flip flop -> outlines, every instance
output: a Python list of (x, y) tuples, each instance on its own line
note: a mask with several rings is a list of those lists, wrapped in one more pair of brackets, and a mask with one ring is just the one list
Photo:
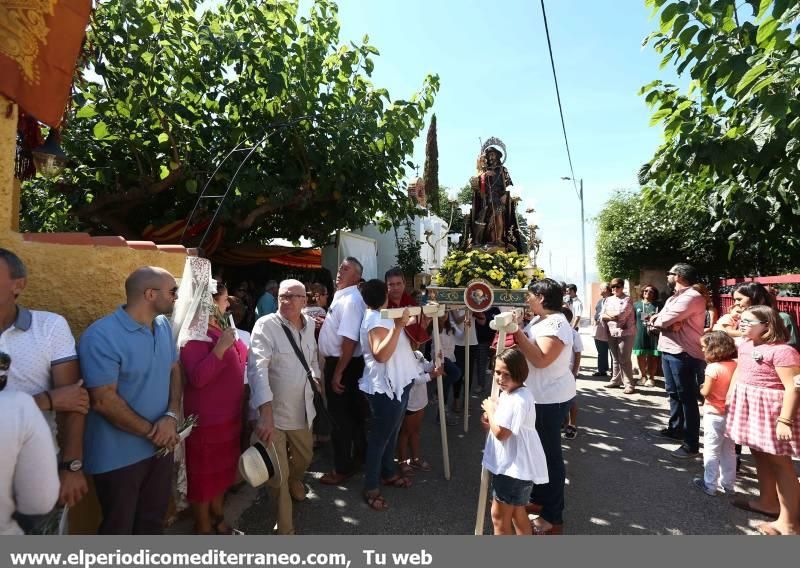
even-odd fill
[(766, 511), (756, 508), (751, 505), (751, 501), (746, 497), (738, 497), (731, 500), (731, 504), (735, 507), (748, 512), (754, 513), (765, 516), (774, 520), (778, 518), (778, 513), (774, 513)]

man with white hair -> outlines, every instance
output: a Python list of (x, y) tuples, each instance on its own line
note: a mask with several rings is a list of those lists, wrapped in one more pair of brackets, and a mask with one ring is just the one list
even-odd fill
[(313, 454), (312, 423), (315, 417), (313, 381), (316, 385), (320, 375), (315, 334), (315, 322), (301, 313), (307, 302), (306, 289), (300, 281), (290, 279), (281, 282), (278, 293), (278, 311), (259, 319), (253, 327), (247, 367), (248, 380), (251, 390), (251, 406), (257, 409), (259, 417), (254, 432), (266, 445), (273, 443), (283, 474), (281, 487), (272, 490), (277, 499), (277, 534), (294, 534), (291, 500), (300, 501), (305, 500), (306, 490), (303, 479)]

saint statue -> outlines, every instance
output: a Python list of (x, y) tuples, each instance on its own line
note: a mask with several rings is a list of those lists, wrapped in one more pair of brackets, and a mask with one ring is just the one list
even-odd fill
[(493, 136), (484, 143), (478, 161), (478, 175), (469, 179), (472, 190), (472, 207), (467, 229), (472, 233), (465, 241), (468, 247), (498, 250), (515, 250), (520, 242), (520, 236), (516, 218), (516, 205), (510, 194), (509, 187), (513, 185), (508, 171), (504, 166), (506, 149), (504, 143)]

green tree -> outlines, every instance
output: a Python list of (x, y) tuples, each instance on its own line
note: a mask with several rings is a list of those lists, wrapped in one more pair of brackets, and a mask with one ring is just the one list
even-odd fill
[(784, 0), (746, 0), (738, 4), (733, 0), (644, 0), (658, 14), (659, 28), (644, 40), (664, 55), (662, 67), (674, 63), (679, 74), (688, 74), (691, 80), (688, 92), (682, 93), (676, 86), (654, 81), (641, 90), (654, 110), (652, 124), (663, 124), (664, 141), (652, 160), (641, 170), (640, 180), (648, 186), (647, 198), (671, 211), (673, 216), (684, 216), (685, 210), (675, 208), (687, 202), (701, 203), (708, 213), (709, 229), (731, 242), (726, 256), (748, 255), (750, 262), (746, 272), (771, 272), (800, 264), (800, 99), (800, 46), (796, 24), (800, 15), (800, 3)]
[(424, 172), (423, 176), (425, 184), (425, 189), (428, 202), (435, 213), (441, 215), (444, 204), (441, 200), (440, 193), (438, 170), (438, 152), (437, 129), (436, 115), (433, 113), (427, 133)]
[[(62, 144), (76, 163), (56, 185), (40, 179), (23, 190), (26, 205), (34, 205), (44, 197), (67, 206), (72, 220), (63, 215), (53, 223), (75, 225), (94, 233), (110, 232), (134, 239), (148, 226), (187, 218), (204, 183), (211, 177), (208, 195), (222, 194), (253, 147), (249, 161), (242, 166), (216, 221), (225, 227), (227, 242), (261, 241), (278, 236), (293, 239), (304, 236), (323, 241), (335, 229), (356, 228), (372, 221), (379, 212), (394, 220), (404, 218), (409, 206), (400, 188), (414, 144), (438, 88), (438, 76), (427, 76), (420, 91), (406, 100), (395, 100), (370, 81), (378, 52), (365, 37), (360, 44), (340, 45), (336, 4), (329, 0), (315, 0), (308, 15), (298, 15), (298, 0), (231, 0), (214, 10), (200, 11), (200, 0), (110, 0), (98, 4), (88, 33), (84, 63), (76, 80), (76, 93)], [(203, 199), (193, 222), (209, 220), (220, 200)], [(41, 224), (25, 228), (38, 231), (49, 207), (46, 202), (30, 220)], [(239, 150), (213, 174), (223, 157), (238, 146)]]

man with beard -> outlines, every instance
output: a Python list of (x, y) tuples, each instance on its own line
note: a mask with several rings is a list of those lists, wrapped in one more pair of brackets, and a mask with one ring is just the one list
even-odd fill
[(111, 314), (95, 322), (86, 330), (79, 343), (81, 369), (90, 395), (91, 407), (87, 422), (85, 457), (85, 470), (92, 475), (103, 516), (99, 534), (161, 534), (170, 496), (173, 459), (171, 453), (161, 458), (155, 455), (160, 448), (173, 449), (178, 442), (177, 427), (182, 391), (182, 376), (170, 323), (165, 315), (170, 314), (177, 298), (177, 284), (170, 272), (158, 267), (142, 267), (133, 272), (125, 281), (126, 303)]
[(366, 445), (365, 430), (365, 415), (362, 397), (357, 385), (364, 371), (364, 361), (359, 341), (361, 325), (366, 308), (357, 284), (362, 280), (363, 266), (355, 257), (347, 257), (341, 264), (337, 272), (335, 284), (336, 291), (319, 335), (319, 351), (325, 359), (324, 376), (328, 411), (332, 424), (332, 438), (334, 453), (334, 471), (324, 474), (319, 482), (329, 485), (340, 485), (354, 475), (357, 466), (356, 461), (358, 454), (363, 454)]
[(657, 349), (662, 353), (662, 363), (665, 379), (665, 387), (669, 396), (670, 412), (668, 427), (658, 432), (661, 437), (684, 442), (671, 456), (678, 458), (693, 458), (699, 454), (699, 438), (700, 418), (697, 400), (699, 394), (695, 376), (704, 368), (705, 362), (700, 342), (705, 322), (706, 299), (691, 286), (699, 280), (695, 267), (679, 262), (668, 271), (668, 284), (673, 294), (666, 302), (662, 311), (650, 319), (650, 324), (661, 331)]

